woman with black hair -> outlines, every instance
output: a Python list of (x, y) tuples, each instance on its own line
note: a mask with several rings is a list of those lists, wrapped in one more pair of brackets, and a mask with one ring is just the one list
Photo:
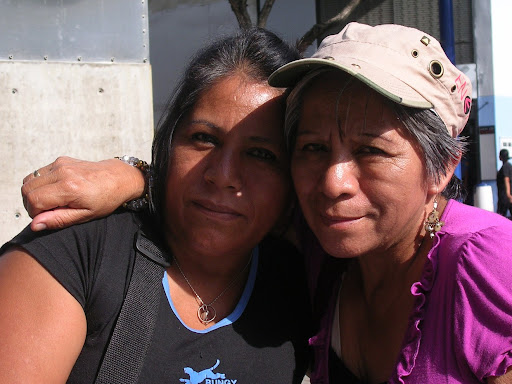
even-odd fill
[[(299, 57), (295, 49), (289, 47), (273, 34), (261, 29), (250, 29), (210, 45), (193, 59), (167, 108), (167, 113), (154, 139), (150, 195), (151, 213), (117, 212), (105, 218), (58, 231), (32, 232), (29, 227), (0, 250), (0, 383), (71, 383), (118, 382), (116, 371), (123, 366), (135, 383), (301, 383), (308, 364), (309, 304), (304, 268), (294, 247), (269, 235), (277, 226), (292, 197), (288, 170), (289, 163), (282, 132), (284, 105), (283, 90), (270, 87), (266, 79), (278, 67)], [(136, 263), (155, 258), (163, 265), (156, 279), (156, 312), (147, 316), (146, 300), (128, 310), (126, 316), (146, 319), (130, 326), (132, 331), (113, 351), (114, 358), (136, 348), (147, 327), (155, 327), (137, 367), (131, 367), (134, 356), (123, 358), (105, 380), (102, 367), (110, 363), (110, 344), (125, 314), (126, 296), (135, 280), (143, 293), (155, 288), (149, 275), (140, 275)], [(142, 162), (127, 159), (139, 168), (146, 168)], [(300, 322), (296, 321), (296, 309), (300, 309)]]

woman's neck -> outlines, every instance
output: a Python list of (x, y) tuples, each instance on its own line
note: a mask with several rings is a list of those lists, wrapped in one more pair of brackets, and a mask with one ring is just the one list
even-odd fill
[[(433, 200), (428, 206), (428, 211), (423, 219), (419, 221), (416, 231), (412, 233), (401, 242), (383, 251), (363, 256), (357, 259), (358, 269), (361, 281), (361, 287), (367, 300), (371, 303), (373, 297), (389, 294), (394, 291), (401, 291), (404, 287), (408, 290), (412, 284), (420, 279), (427, 256), (432, 246), (432, 240), (429, 234), (424, 230), (424, 222), (433, 205)], [(438, 209), (440, 216), (446, 207), (447, 202), (444, 198), (438, 198)]]
[(253, 246), (230, 248), (220, 246), (222, 245), (197, 244), (196, 242), (183, 240), (178, 234), (167, 233), (166, 238), (167, 244), (172, 256), (179, 264), (183, 272), (190, 278), (203, 281), (207, 281), (211, 284), (217, 281), (221, 283), (226, 280), (229, 280), (243, 268), (247, 263), (253, 251)]
[(376, 303), (384, 304), (389, 301), (393, 301), (394, 297), (401, 296), (404, 291), (409, 291), (410, 286), (416, 281), (420, 279), (426, 259), (428, 253), (431, 247), (432, 242), (430, 238), (424, 235), (415, 242), (413, 250), (405, 257), (391, 257), (386, 260), (373, 261), (369, 258), (359, 259), (357, 265), (360, 281), (362, 293), (368, 305), (372, 305)]

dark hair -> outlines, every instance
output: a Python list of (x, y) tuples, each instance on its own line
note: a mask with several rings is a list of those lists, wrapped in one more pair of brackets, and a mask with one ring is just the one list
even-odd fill
[[(457, 162), (464, 152), (465, 148), (465, 141), (450, 136), (443, 121), (433, 111), (407, 107), (389, 101), (397, 116), (402, 122), (406, 130), (414, 140), (422, 152), (427, 176), (436, 182), (439, 182), (441, 175), (445, 176), (449, 167)], [(305, 91), (316, 77), (333, 69), (318, 69), (307, 74), (295, 87), (288, 98), (285, 125), (285, 132), (288, 148), (293, 148), (302, 105), (302, 98)], [(442, 193), (443, 197), (462, 200), (465, 196), (465, 192), (459, 179), (454, 174)], [(347, 76), (346, 87), (355, 78)], [(340, 97), (344, 90), (340, 90)]]
[(232, 36), (226, 37), (207, 46), (198, 52), (190, 62), (167, 104), (163, 115), (159, 122), (152, 146), (152, 179), (150, 185), (150, 193), (151, 209), (158, 219), (159, 224), (163, 224), (163, 211), (165, 199), (166, 182), (172, 137), (175, 130), (181, 118), (192, 110), (202, 94), (222, 79), (239, 72), (256, 81), (267, 81), (270, 74), (283, 65), (300, 57), (297, 49), (286, 43), (273, 33), (261, 28), (254, 27), (242, 30)]
[(500, 160), (504, 160), (502, 159), (508, 160), (509, 158), (509, 151), (506, 149), (502, 149), (501, 151), (500, 149), (499, 156)]

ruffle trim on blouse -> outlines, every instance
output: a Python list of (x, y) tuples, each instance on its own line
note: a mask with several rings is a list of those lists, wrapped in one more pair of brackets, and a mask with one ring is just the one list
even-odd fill
[(409, 323), (395, 371), (390, 383), (404, 383), (404, 377), (409, 376), (414, 368), (420, 347), (422, 334), (420, 327), (425, 315), (425, 304), (429, 293), (433, 286), (438, 263), (438, 253), (436, 249), (440, 242), (439, 235), (443, 233), (440, 232), (435, 235), (433, 247), (429, 252), (419, 281), (414, 283), (411, 287), (411, 292), (415, 299), (414, 308), (409, 318)]
[[(501, 358), (501, 360), (496, 369), (495, 372), (493, 372), (491, 376), (499, 376), (497, 377), (504, 375), (512, 365), (512, 351), (508, 351), (510, 352), (504, 354)], [(484, 380), (488, 377), (481, 379)]]

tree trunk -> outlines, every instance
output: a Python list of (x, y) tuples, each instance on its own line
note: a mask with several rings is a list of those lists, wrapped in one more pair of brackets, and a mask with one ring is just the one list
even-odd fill
[[(336, 15), (330, 19), (324, 22), (315, 24), (298, 40), (297, 45), (298, 49), (302, 54), (317, 39), (330, 29), (335, 27), (340, 30), (349, 22), (357, 19), (381, 4), (386, 0), (350, 0), (342, 10)], [(263, 7), (259, 10), (257, 23), (253, 23), (250, 18), (247, 8), (247, 0), (229, 0), (231, 8), (237, 19), (240, 28), (248, 28), (254, 24), (265, 29), (269, 15), (276, 0), (265, 0)]]
[(247, 0), (229, 0), (232, 10), (236, 17), (240, 28), (248, 28), (253, 25), (247, 10)]
[(302, 53), (317, 39), (322, 36), (325, 32), (334, 27), (338, 27), (337, 29), (341, 30), (345, 25), (352, 21), (354, 21), (385, 1), (386, 0), (351, 0), (339, 13), (330, 19), (324, 22), (316, 24), (299, 39), (297, 45), (298, 49)]
[(257, 25), (260, 27), (264, 28), (266, 25), (268, 17), (271, 11), (274, 4), (275, 0), (265, 0), (265, 2), (263, 6), (258, 15), (258, 20)]

